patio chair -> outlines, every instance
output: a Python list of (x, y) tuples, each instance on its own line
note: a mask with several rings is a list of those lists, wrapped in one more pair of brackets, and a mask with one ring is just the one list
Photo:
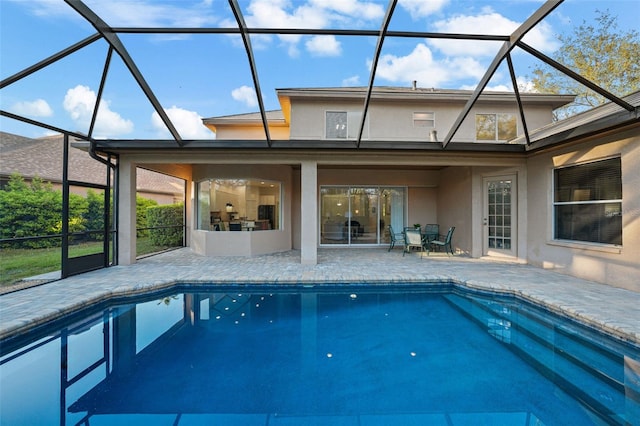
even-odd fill
[(447, 235), (442, 238), (437, 239), (430, 242), (429, 245), (439, 249), (442, 247), (447, 253), (447, 255), (454, 254), (451, 243), (452, 236), (455, 229), (455, 227), (450, 227), (447, 233)]
[(395, 233), (391, 225), (387, 226), (390, 238), (390, 243), (388, 251), (389, 251), (395, 247), (396, 243), (404, 244), (404, 233)]
[(423, 235), (423, 236), (428, 246), (431, 241), (437, 240), (439, 235), (439, 225), (437, 224), (426, 224), (424, 228)]
[(418, 248), (422, 252), (426, 250), (428, 253), (428, 248), (425, 243), (425, 241), (422, 237), (420, 230), (416, 228), (406, 228), (404, 232), (405, 242), (405, 246), (403, 252), (403, 256), (413, 248)]

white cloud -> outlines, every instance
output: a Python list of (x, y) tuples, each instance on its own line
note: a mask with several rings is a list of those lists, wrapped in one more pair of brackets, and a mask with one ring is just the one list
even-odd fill
[(517, 76), (516, 78), (516, 82), (518, 86), (519, 91), (524, 92), (532, 93), (536, 93), (538, 92), (534, 87), (533, 82), (525, 77), (521, 76)]
[(413, 19), (421, 17), (425, 17), (437, 12), (444, 8), (444, 6), (450, 1), (448, 0), (399, 0), (398, 4), (409, 12)]
[[(202, 123), (202, 117), (196, 112), (180, 108), (173, 105), (170, 109), (163, 109), (182, 138), (187, 139), (212, 139), (216, 136)], [(169, 132), (164, 123), (161, 119), (158, 113), (154, 111), (151, 117), (151, 121), (154, 128), (163, 136), (169, 135)]]
[(335, 36), (315, 36), (308, 40), (305, 44), (306, 48), (312, 55), (319, 56), (338, 56), (342, 53), (341, 44), (336, 40)]
[(167, 2), (160, 2), (149, 0), (117, 0), (105, 1), (91, 0), (86, 3), (107, 22), (112, 25), (151, 27), (155, 26), (202, 27), (208, 24), (214, 24), (216, 20), (213, 14), (213, 9), (210, 1), (204, 1), (199, 3), (172, 5)]
[[(537, 93), (533, 86), (533, 83), (524, 76), (516, 76), (516, 84), (517, 82), (519, 92), (524, 93)], [(485, 87), (485, 91), (494, 91), (509, 92), (513, 92), (513, 86), (510, 82), (505, 84), (498, 84), (491, 86), (489, 85)], [(465, 90), (474, 90), (478, 85), (464, 85), (459, 88)]]
[[(480, 34), (510, 36), (521, 24), (511, 20), (489, 9), (485, 9), (480, 15), (456, 15), (448, 19), (435, 22), (433, 26), (436, 31), (445, 33)], [(431, 39), (429, 44), (449, 56), (465, 55), (484, 56), (495, 56), (503, 42), (436, 39)], [(542, 22), (527, 33), (523, 40), (536, 48), (547, 51), (556, 49), (558, 45), (552, 29), (547, 23)]]
[(342, 80), (342, 86), (344, 87), (351, 87), (360, 85), (360, 77), (357, 75), (355, 75)]
[(377, 77), (393, 82), (409, 82), (416, 80), (419, 86), (426, 87), (442, 87), (444, 83), (466, 78), (481, 78), (486, 69), (477, 61), (470, 57), (448, 58), (441, 60), (435, 60), (430, 49), (425, 44), (419, 43), (411, 53), (405, 56), (385, 55), (380, 57), (377, 70)]
[[(95, 93), (87, 86), (80, 85), (68, 90), (63, 101), (63, 106), (75, 123), (86, 131), (88, 130), (97, 98)], [(96, 138), (109, 137), (125, 134), (132, 132), (134, 127), (133, 123), (129, 120), (123, 118), (117, 113), (111, 110), (109, 102), (102, 99), (100, 104), (93, 133)]]
[(33, 0), (29, 1), (19, 0), (11, 0), (14, 2), (29, 9), (33, 15), (45, 18), (51, 18), (64, 17), (77, 20), (79, 21), (84, 19), (70, 7), (66, 5), (61, 5), (60, 1), (56, 0)]
[[(363, 23), (373, 21), (378, 25), (386, 10), (378, 3), (358, 0), (311, 0), (307, 2), (301, 2), (285, 0), (252, 0), (246, 9), (245, 20), (249, 27), (286, 28), (307, 28), (318, 29), (336, 27), (360, 27)], [(337, 55), (341, 53), (338, 41), (333, 41), (331, 46), (319, 46), (315, 36), (304, 45), (312, 54)], [(301, 41), (307, 37), (296, 35), (278, 35), (277, 39), (282, 43), (290, 56), (295, 57), (300, 54), (298, 46)], [(256, 41), (256, 48), (260, 49), (271, 43), (274, 38), (267, 36), (258, 37), (253, 35), (251, 39)], [(228, 21), (224, 25), (237, 26), (235, 22)]]
[(25, 116), (38, 117), (49, 117), (53, 115), (53, 110), (45, 100), (41, 99), (37, 99), (33, 101), (24, 101), (15, 103), (11, 108), (14, 113)]
[(310, 0), (310, 4), (317, 8), (326, 10), (330, 13), (335, 13), (343, 15), (346, 17), (353, 18), (358, 17), (359, 19), (372, 20), (378, 19), (384, 16), (385, 11), (381, 5), (371, 2), (356, 0)]
[[(211, 0), (206, 0), (192, 4), (186, 2), (171, 6), (168, 2), (160, 2), (152, 0), (112, 0), (108, 1), (100, 0), (86, 0), (85, 3), (105, 21), (109, 24), (115, 26), (148, 27), (158, 26), (163, 27), (167, 26), (184, 27), (201, 27), (212, 24), (217, 21), (213, 13), (214, 7)], [(83, 20), (79, 14), (66, 4), (61, 4), (60, 0), (13, 0), (21, 5), (29, 8), (34, 15), (42, 17), (57, 17), (62, 16), (73, 19)]]
[(257, 107), (258, 105), (257, 97), (254, 88), (244, 85), (240, 87), (233, 90), (231, 94), (234, 100), (238, 101), (243, 103), (249, 107)]
[(543, 52), (552, 52), (556, 50), (560, 47), (560, 43), (556, 36), (552, 27), (546, 22), (540, 22), (530, 31), (523, 37), (522, 41)]

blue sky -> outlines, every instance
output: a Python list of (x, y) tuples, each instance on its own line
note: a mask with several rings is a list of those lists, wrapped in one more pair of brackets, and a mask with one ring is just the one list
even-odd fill
[[(258, 107), (245, 51), (240, 37), (220, 34), (181, 35), (122, 34), (120, 38), (181, 135), (185, 139), (208, 139), (216, 137), (201, 124), (201, 118), (258, 111)], [(294, 36), (254, 35), (251, 39), (265, 106), (268, 110), (280, 108), (275, 88), (365, 86), (369, 79), (369, 71), (377, 40), (373, 37)], [(0, 108), (67, 130), (87, 133), (108, 48), (106, 42), (100, 40), (40, 71), (0, 90)], [(379, 63), (375, 86), (410, 86), (414, 79), (420, 87), (474, 89), (500, 45), (489, 42), (386, 38)], [(95, 33), (94, 28), (61, 0), (0, 0), (0, 77), (4, 79)], [(388, 30), (458, 33), (486, 33), (508, 35), (543, 3), (537, 0), (500, 1), (400, 0)], [(388, 2), (376, 0), (239, 0), (248, 27), (380, 29)], [(113, 27), (236, 27), (236, 22), (227, 0), (86, 0), (86, 4)], [(113, 56), (93, 136), (120, 139), (171, 138), (151, 105), (118, 56)], [(640, 2), (636, 0), (613, 0), (605, 3), (593, 0), (567, 0), (525, 38), (526, 42), (551, 56), (558, 47), (557, 34), (571, 34), (574, 27), (595, 20), (597, 10), (607, 9), (618, 18), (619, 30), (639, 29)], [(538, 63), (527, 54), (516, 49), (513, 59), (521, 88), (528, 87), (532, 67)], [(45, 130), (0, 117), (0, 129), (36, 138), (49, 133)], [(504, 64), (489, 83), (489, 89), (511, 90), (510, 77)]]

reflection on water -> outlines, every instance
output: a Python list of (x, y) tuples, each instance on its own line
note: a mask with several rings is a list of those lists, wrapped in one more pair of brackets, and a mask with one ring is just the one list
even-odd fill
[(639, 417), (640, 372), (638, 348), (607, 341), (603, 336), (581, 330), (578, 326), (507, 300), (429, 291), (391, 292), (363, 288), (356, 292), (264, 292), (190, 293), (169, 295), (142, 302), (113, 306), (53, 330), (36, 334), (20, 348), (4, 344), (0, 368), (0, 419), (2, 424), (286, 424), (480, 424), (633, 424)]

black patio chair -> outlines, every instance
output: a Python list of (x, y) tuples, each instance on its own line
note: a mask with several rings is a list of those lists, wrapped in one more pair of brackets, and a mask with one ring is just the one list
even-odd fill
[(430, 241), (429, 245), (439, 249), (442, 247), (447, 253), (447, 255), (451, 254), (452, 255), (454, 254), (451, 243), (452, 236), (455, 229), (455, 227), (450, 227), (447, 234), (444, 238)]

